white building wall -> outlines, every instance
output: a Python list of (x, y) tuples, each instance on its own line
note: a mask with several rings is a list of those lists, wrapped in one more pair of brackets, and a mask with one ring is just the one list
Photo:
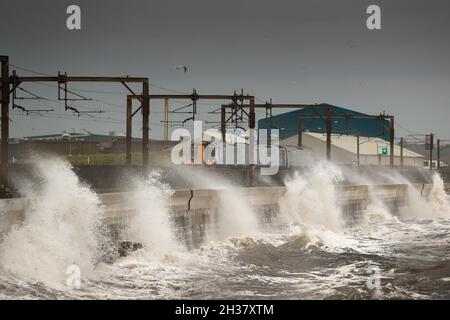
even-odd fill
[[(381, 139), (360, 137), (360, 165), (375, 165), (390, 166), (389, 143)], [(356, 137), (350, 136), (332, 136), (331, 157), (333, 162), (340, 164), (353, 165), (357, 165)], [(321, 134), (311, 133), (302, 133), (302, 145), (312, 150), (314, 157), (318, 159), (326, 159), (326, 145), (325, 136)], [(415, 153), (407, 149), (404, 149), (403, 165), (408, 166), (423, 167), (423, 156)], [(281, 141), (280, 145), (285, 146), (297, 146), (298, 142), (298, 137), (296, 135)], [(401, 166), (400, 151), (400, 146), (394, 146), (394, 166)], [(388, 146), (388, 155), (379, 155), (380, 148)]]
[[(302, 134), (302, 145), (312, 150), (314, 157), (318, 159), (326, 159), (326, 143), (315, 137), (307, 134)], [(332, 144), (331, 149), (331, 153), (333, 162), (340, 164), (348, 164), (353, 162), (353, 154), (343, 149), (339, 148)], [(281, 142), (280, 145), (285, 146), (298, 146), (298, 136), (293, 136), (286, 139)]]
[[(390, 166), (390, 156), (366, 155), (360, 155), (360, 165), (375, 165)], [(419, 167), (423, 166), (423, 158), (411, 157), (403, 157), (403, 166), (412, 166)], [(394, 166), (401, 166), (401, 160), (399, 156), (394, 156)], [(354, 162), (357, 163), (357, 157), (355, 154)]]

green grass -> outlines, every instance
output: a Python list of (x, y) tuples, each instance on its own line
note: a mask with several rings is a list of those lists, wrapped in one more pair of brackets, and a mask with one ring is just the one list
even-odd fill
[[(65, 159), (75, 166), (80, 165), (124, 165), (126, 161), (125, 153), (112, 153), (110, 154), (103, 154), (83, 155), (79, 155), (67, 156)], [(159, 166), (165, 166), (170, 164), (170, 152), (168, 156), (165, 152), (149, 152), (149, 159), (151, 164)], [(132, 158), (131, 165), (142, 165), (142, 153), (132, 153)]]

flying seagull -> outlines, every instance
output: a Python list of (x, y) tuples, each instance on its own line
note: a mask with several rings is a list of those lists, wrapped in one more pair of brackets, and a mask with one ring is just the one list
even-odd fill
[(178, 70), (184, 70), (185, 74), (187, 71), (187, 66), (181, 65), (177, 66), (175, 66), (175, 69)]

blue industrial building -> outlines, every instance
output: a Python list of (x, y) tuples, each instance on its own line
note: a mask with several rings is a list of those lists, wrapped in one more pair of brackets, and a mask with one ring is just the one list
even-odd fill
[[(332, 118), (332, 134), (338, 134), (369, 137), (377, 137), (385, 140), (389, 140), (389, 120), (365, 119), (352, 118), (354, 119)], [(327, 112), (325, 108), (304, 108), (272, 116), (271, 118), (265, 118), (258, 121), (258, 129), (268, 129), (270, 123), (272, 129), (278, 129), (281, 141), (298, 134), (298, 116), (303, 115), (321, 115), (325, 117)], [(325, 133), (325, 121), (322, 119), (303, 119), (303, 132)], [(348, 109), (331, 105), (333, 115), (365, 115), (362, 113)]]

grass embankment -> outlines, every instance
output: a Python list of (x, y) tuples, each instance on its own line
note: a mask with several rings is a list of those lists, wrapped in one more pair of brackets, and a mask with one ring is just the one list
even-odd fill
[[(83, 155), (79, 155), (65, 156), (66, 160), (70, 162), (73, 166), (82, 165), (124, 165), (126, 161), (126, 157), (125, 153), (112, 153), (110, 154), (103, 154)], [(163, 166), (170, 164), (170, 152), (168, 157), (165, 152), (149, 152), (149, 160), (152, 165)], [(132, 153), (131, 162), (132, 165), (142, 165), (142, 153)]]

